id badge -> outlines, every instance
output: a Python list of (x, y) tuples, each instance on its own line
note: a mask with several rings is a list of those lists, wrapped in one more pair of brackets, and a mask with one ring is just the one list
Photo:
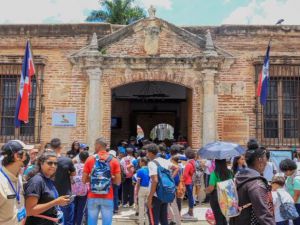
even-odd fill
[(21, 207), (23, 208), (18, 209), (17, 217), (18, 221), (19, 222), (20, 222), (26, 218), (26, 211), (25, 207)]

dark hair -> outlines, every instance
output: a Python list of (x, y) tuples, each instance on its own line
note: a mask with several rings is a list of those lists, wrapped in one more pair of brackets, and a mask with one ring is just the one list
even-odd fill
[(258, 149), (259, 147), (259, 145), (256, 139), (249, 139), (248, 143), (247, 144), (247, 149), (250, 150)]
[(226, 159), (218, 160), (217, 158), (215, 161), (215, 173), (220, 179), (222, 181), (229, 179), (231, 174), (233, 173), (227, 168), (227, 166)]
[(148, 160), (147, 157), (141, 157), (140, 160), (140, 162), (143, 162), (146, 166), (148, 164)]
[(283, 172), (296, 170), (297, 169), (297, 165), (293, 160), (289, 159), (285, 159), (281, 161), (279, 165), (280, 170)]
[(79, 158), (81, 161), (81, 162), (85, 163), (85, 162), (89, 156), (89, 153), (87, 151), (83, 151), (79, 153)]
[(189, 159), (195, 159), (196, 155), (195, 151), (193, 150), (189, 147), (185, 150), (185, 156)]
[(139, 155), (142, 159), (142, 157), (146, 157), (147, 153), (145, 149), (142, 149), (139, 153)]
[[(238, 156), (234, 158), (232, 166), (232, 170), (234, 174), (236, 174), (238, 169), (238, 163), (239, 159), (243, 156)], [(241, 167), (245, 168), (247, 166), (244, 165)]]
[[(79, 152), (80, 146), (80, 143), (78, 141), (74, 141), (71, 146), (71, 150)], [(76, 151), (75, 146), (77, 143), (79, 146), (79, 147)]]
[(46, 143), (44, 147), (44, 149), (48, 149), (51, 148), (51, 143)]
[(179, 156), (172, 156), (171, 159), (177, 163), (181, 162), (180, 161)]
[[(266, 152), (266, 156), (269, 161), (270, 158), (270, 154), (271, 156), (270, 151), (267, 150)], [(260, 147), (263, 148), (265, 147)]]
[(37, 160), (35, 169), (31, 172), (28, 175), (27, 181), (28, 180), (30, 179), (38, 173), (41, 172), (41, 165), (47, 160), (52, 157), (56, 157), (57, 159), (57, 156), (55, 152), (53, 151), (45, 151), (47, 152), (43, 152), (42, 155), (39, 156)]
[(179, 153), (180, 151), (180, 145), (174, 144), (170, 147), (170, 153), (171, 155), (175, 155)]
[(19, 157), (23, 157), (24, 151), (24, 150), (17, 151), (17, 152), (15, 151), (11, 148), (8, 147), (10, 146), (6, 144), (2, 146), (1, 150), (1, 154), (4, 158), (2, 160), (2, 164), (3, 166), (7, 166), (15, 162), (14, 155), (17, 154), (18, 154)]
[(158, 146), (156, 144), (152, 143), (153, 144), (149, 144), (145, 146), (145, 148), (148, 152), (153, 154), (156, 155), (157, 155), (158, 151)]
[(61, 140), (58, 138), (53, 138), (50, 143), (52, 149), (54, 150), (61, 147)]
[[(258, 159), (263, 157), (266, 153), (266, 149), (263, 147), (259, 147), (255, 149), (248, 149), (246, 152), (245, 156), (246, 162), (249, 167), (254, 167), (254, 165), (257, 160)], [(253, 146), (254, 148), (254, 145)]]
[(167, 150), (166, 145), (163, 143), (159, 144), (158, 148), (159, 146), (159, 151), (164, 152), (168, 151)]

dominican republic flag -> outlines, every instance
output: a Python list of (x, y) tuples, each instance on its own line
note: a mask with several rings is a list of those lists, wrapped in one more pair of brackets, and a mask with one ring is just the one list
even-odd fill
[(271, 47), (269, 42), (264, 60), (264, 62), (262, 70), (259, 76), (259, 79), (257, 91), (257, 96), (260, 97), (260, 102), (263, 106), (266, 104), (267, 100), (268, 89), (269, 77), (270, 57), (269, 59), (270, 46)]
[(26, 48), (23, 62), (22, 66), (22, 70), (21, 74), (20, 83), (19, 93), (16, 106), (15, 117), (15, 127), (20, 127), (22, 120), (24, 123), (28, 123), (29, 119), (29, 96), (31, 92), (31, 77), (35, 74), (35, 70), (33, 60), (32, 54), (29, 41), (27, 41), (26, 46)]

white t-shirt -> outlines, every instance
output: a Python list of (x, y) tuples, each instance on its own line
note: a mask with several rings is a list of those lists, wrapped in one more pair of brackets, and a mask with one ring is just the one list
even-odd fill
[[(164, 159), (160, 157), (159, 157), (155, 159), (160, 165), (161, 166), (166, 169), (171, 170), (171, 169), (173, 166), (173, 164), (168, 160)], [(149, 175), (150, 177), (154, 175), (157, 175), (157, 164), (156, 166), (155, 162), (152, 161), (148, 163)], [(151, 190), (151, 180), (150, 178), (150, 182), (149, 186)], [(155, 192), (154, 196), (157, 196)]]
[[(279, 222), (286, 221), (281, 217), (280, 213), (280, 209), (279, 208), (281, 204), (281, 202), (283, 203), (288, 203), (286, 202), (292, 203), (294, 202), (292, 197), (290, 195), (284, 188), (279, 188), (281, 189), (277, 189), (277, 191), (272, 191), (273, 204), (274, 204), (275, 219), (276, 223)], [(280, 202), (280, 200), (278, 194), (279, 192), (281, 200)]]
[(276, 168), (273, 162), (267, 162), (267, 164), (264, 171), (264, 176), (267, 180), (267, 181), (271, 182), (274, 175), (274, 171), (276, 171)]

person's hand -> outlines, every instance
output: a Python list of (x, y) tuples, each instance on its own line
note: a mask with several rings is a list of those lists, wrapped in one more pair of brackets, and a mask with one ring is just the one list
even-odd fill
[(62, 196), (56, 199), (56, 205), (62, 206), (66, 206), (66, 205), (70, 204), (70, 196), (66, 195), (67, 196)]
[(149, 210), (152, 208), (152, 197), (148, 196), (150, 197), (148, 197), (147, 206)]

